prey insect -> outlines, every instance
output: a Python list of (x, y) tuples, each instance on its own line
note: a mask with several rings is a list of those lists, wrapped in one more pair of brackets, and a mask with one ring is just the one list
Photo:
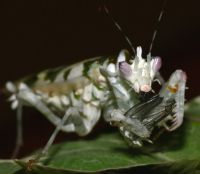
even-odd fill
[[(22, 142), (21, 121), (23, 106), (30, 106), (41, 112), (56, 128), (44, 149), (42, 153), (46, 153), (59, 131), (70, 132), (74, 132), (81, 136), (89, 134), (98, 121), (101, 116), (109, 123), (118, 127), (122, 135), (131, 146), (138, 147), (142, 146), (144, 141), (151, 142), (151, 134), (155, 127), (164, 127), (167, 131), (172, 131), (176, 129), (182, 124), (184, 111), (184, 98), (186, 79), (186, 74), (181, 70), (176, 70), (171, 76), (167, 82), (164, 81), (159, 72), (161, 65), (161, 58), (151, 56), (151, 51), (157, 30), (155, 30), (149, 52), (145, 59), (142, 55), (142, 49), (139, 45), (136, 50), (132, 47), (134, 55), (129, 54), (127, 50), (122, 50), (117, 56), (103, 57), (98, 57), (80, 62), (74, 65), (61, 67), (54, 69), (49, 69), (33, 75), (24, 78), (16, 82), (6, 82), (6, 89), (10, 94), (9, 100), (12, 108), (17, 110), (18, 132), (17, 145), (14, 154), (15, 157)], [(152, 85), (155, 82), (159, 82), (162, 87), (158, 94), (151, 97), (140, 98), (141, 93), (145, 94), (153, 92)], [(158, 21), (160, 21), (163, 12), (162, 10)], [(119, 25), (115, 22), (116, 26), (120, 29)]]

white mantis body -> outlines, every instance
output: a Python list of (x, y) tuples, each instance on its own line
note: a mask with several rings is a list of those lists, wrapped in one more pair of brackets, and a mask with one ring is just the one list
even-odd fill
[[(50, 122), (57, 127), (44, 150), (45, 154), (59, 130), (66, 132), (76, 132), (79, 136), (84, 136), (90, 133), (98, 121), (101, 115), (108, 122), (117, 126), (127, 142), (132, 146), (142, 146), (143, 141), (151, 141), (150, 137), (152, 132), (155, 127), (163, 127), (169, 131), (175, 130), (182, 124), (184, 112), (184, 99), (186, 79), (186, 74), (181, 70), (177, 70), (172, 74), (167, 82), (164, 82), (159, 72), (161, 65), (161, 57), (152, 57), (150, 52), (145, 59), (142, 56), (142, 47), (137, 47), (135, 56), (131, 56), (126, 50), (122, 50), (117, 56), (105, 57), (100, 57), (89, 59), (71, 66), (61, 67), (54, 69), (46, 70), (23, 79), (15, 83), (11, 82), (7, 82), (6, 89), (10, 94), (11, 105), (12, 109), (17, 109), (17, 116), (19, 124), (22, 116), (22, 106), (26, 105), (33, 107), (42, 113)], [(140, 93), (146, 94), (153, 91), (152, 84), (156, 81), (162, 84), (160, 92), (153, 97), (145, 97), (145, 101), (140, 99)], [(20, 125), (18, 131), (17, 147), (14, 154), (16, 154), (22, 142)]]

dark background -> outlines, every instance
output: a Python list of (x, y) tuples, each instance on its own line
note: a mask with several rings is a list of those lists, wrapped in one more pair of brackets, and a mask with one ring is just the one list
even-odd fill
[[(109, 9), (111, 14), (122, 27), (126, 35), (128, 35), (134, 46), (141, 45), (146, 56), (151, 41), (152, 35), (156, 25), (157, 18), (160, 12), (163, 0), (144, 0), (136, 1), (132, 0), (104, 1), (97, 0), (71, 1), (42, 0), (38, 1), (0, 1), (0, 55), (1, 59), (0, 68), (0, 85), (3, 86), (6, 81), (20, 78), (28, 74), (52, 67), (63, 65), (68, 65), (81, 60), (101, 55), (110, 55), (117, 54), (122, 48), (129, 48), (122, 34), (118, 32), (116, 28), (108, 17), (100, 10), (104, 3)], [(152, 55), (158, 55), (162, 57), (163, 63), (161, 71), (166, 80), (173, 71), (179, 68), (185, 70), (188, 76), (188, 81), (187, 85), (189, 88), (186, 93), (186, 99), (190, 99), (199, 94), (199, 84), (200, 54), (199, 50), (200, 46), (200, 14), (199, 10), (200, 4), (198, 0), (192, 0), (188, 1), (180, 0), (169, 0), (165, 8), (165, 13), (159, 27), (159, 31), (154, 44)], [(30, 109), (25, 109), (24, 116), (24, 130), (25, 142), (21, 155), (27, 154), (32, 150), (43, 146), (48, 139), (54, 128), (41, 114), (34, 110)], [(5, 96), (0, 96), (0, 158), (4, 158), (9, 157), (14, 145), (15, 133), (15, 112), (11, 110)], [(57, 141), (64, 139), (76, 138), (75, 135), (60, 134)], [(101, 127), (97, 130), (101, 132)]]

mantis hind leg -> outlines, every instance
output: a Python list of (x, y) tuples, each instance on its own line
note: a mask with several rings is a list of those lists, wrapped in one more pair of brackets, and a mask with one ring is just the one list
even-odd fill
[(51, 135), (45, 146), (42, 150), (42, 151), (37, 154), (37, 156), (29, 160), (28, 159), (27, 166), (27, 170), (30, 171), (32, 170), (33, 165), (40, 161), (42, 157), (46, 156), (49, 150), (49, 149), (53, 143), (57, 135), (68, 119), (71, 114), (72, 114), (73, 110), (70, 108), (68, 108), (63, 117), (60, 121)]
[(23, 130), (22, 126), (23, 128), (22, 123), (22, 113), (23, 105), (19, 102), (17, 109), (17, 113), (16, 118), (17, 119), (16, 124), (16, 129), (17, 127), (16, 133), (17, 131), (16, 136), (16, 141), (14, 150), (13, 150), (11, 158), (13, 159), (17, 157), (20, 151), (20, 149), (23, 144)]
[[(35, 108), (39, 111), (52, 123), (56, 126), (56, 128), (54, 132), (51, 136), (45, 148), (45, 154), (47, 152), (49, 148), (53, 142), (58, 132), (61, 130), (65, 132), (75, 132), (83, 136), (89, 133), (98, 120), (100, 116), (100, 108), (96, 106), (94, 106), (90, 103), (84, 103), (82, 111), (79, 111), (78, 108), (70, 106), (66, 108), (66, 112), (63, 118), (62, 119), (60, 118), (51, 111), (48, 107), (27, 85), (22, 83), (19, 87), (19, 91), (17, 94), (17, 99), (19, 103), (23, 103), (23, 105), (27, 105), (31, 106)], [(70, 114), (70, 119), (68, 119), (68, 118)]]
[[(25, 105), (31, 106), (33, 107), (43, 114), (50, 122), (56, 126), (58, 126), (60, 123), (61, 119), (50, 110), (46, 104), (42, 101), (41, 100), (33, 91), (24, 84), (22, 84), (22, 86), (17, 95), (17, 100)], [(67, 132), (73, 132), (75, 131), (74, 128), (75, 127), (70, 124), (68, 125), (64, 125), (61, 129), (62, 131)]]
[(49, 149), (53, 143), (57, 135), (61, 129), (64, 125), (66, 121), (67, 121), (69, 117), (72, 113), (73, 112), (72, 109), (73, 108), (69, 108), (69, 110), (68, 108), (65, 114), (58, 125), (57, 126), (51, 135), (48, 141), (43, 149), (41, 153), (39, 153), (39, 154), (36, 158), (36, 159), (34, 160), (39, 161), (41, 157), (47, 154)]
[[(45, 115), (45, 117), (57, 127), (59, 127), (60, 123), (62, 120), (53, 113), (38, 97), (38, 96), (33, 93), (30, 88), (28, 88), (25, 84), (21, 84), (20, 86), (19, 84), (19, 91), (15, 94), (9, 99), (12, 103), (12, 107), (13, 109), (17, 109), (17, 117), (16, 115), (17, 120), (16, 143), (15, 147), (12, 154), (11, 158), (16, 158), (18, 155), (21, 147), (23, 143), (23, 139), (22, 122), (22, 107), (25, 105), (33, 106), (34, 107), (43, 114)], [(64, 131), (67, 132), (74, 132), (75, 130), (73, 125), (71, 124), (67, 125), (64, 125), (60, 128)]]

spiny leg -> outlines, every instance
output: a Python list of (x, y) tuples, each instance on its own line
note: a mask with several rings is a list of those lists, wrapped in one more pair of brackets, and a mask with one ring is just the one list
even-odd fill
[[(80, 135), (85, 135), (89, 133), (98, 120), (100, 116), (100, 110), (97, 106), (93, 106), (93, 104), (85, 104), (83, 107), (83, 111), (79, 113), (78, 108), (75, 108), (71, 107), (70, 110), (71, 115), (70, 118), (70, 122), (65, 125), (66, 124), (61, 124), (62, 120), (58, 117), (47, 107), (45, 103), (43, 103), (39, 97), (29, 88), (24, 84), (23, 85), (23, 89), (19, 91), (18, 95), (17, 96), (18, 100), (26, 104), (30, 105), (34, 107), (39, 111), (44, 114), (45, 117), (53, 123), (56, 127), (56, 129), (49, 140), (49, 142), (45, 149), (48, 149), (51, 144), (55, 138), (60, 129), (61, 130), (65, 132), (76, 132)], [(48, 150), (44, 150), (44, 152), (46, 151)], [(80, 115), (83, 114), (83, 116)]]
[[(12, 158), (16, 158), (23, 143), (22, 130), (22, 106), (27, 104), (32, 106), (36, 108), (39, 111), (45, 115), (48, 120), (50, 120), (54, 125), (58, 127), (60, 125), (61, 119), (54, 114), (38, 97), (38, 96), (33, 93), (25, 84), (22, 84), (20, 88), (19, 86), (19, 91), (16, 95), (15, 101), (12, 102), (18, 103), (17, 108), (17, 128), (16, 145), (14, 150), (12, 154)], [(60, 129), (61, 129), (66, 132), (74, 132), (75, 130), (73, 125), (71, 124), (67, 125), (63, 125)]]
[[(88, 109), (91, 111), (87, 112), (82, 112), (85, 114), (82, 118), (76, 107), (71, 107), (69, 108), (68, 108), (65, 114), (60, 122), (56, 127), (56, 128), (50, 137), (48, 141), (43, 149), (41, 153), (38, 154), (38, 156), (36, 156), (36, 158), (29, 160), (27, 164), (28, 168), (28, 170), (31, 170), (34, 163), (40, 162), (39, 161), (40, 159), (48, 153), (49, 149), (53, 143), (57, 135), (62, 128), (66, 126), (67, 125), (65, 125), (69, 118), (70, 115), (72, 117), (75, 129), (76, 132), (81, 135), (85, 135), (88, 134), (96, 123), (100, 116), (100, 110), (99, 110), (95, 107), (97, 109), (96, 112), (91, 112), (95, 110), (91, 110), (91, 108)], [(90, 119), (92, 116), (92, 120)], [(95, 121), (93, 118), (95, 117)], [(93, 115), (91, 114), (93, 113)], [(87, 113), (89, 114), (86, 114)], [(95, 116), (94, 115), (95, 113)]]
[[(119, 69), (124, 70), (126, 74), (127, 73), (128, 73), (129, 67), (128, 65), (128, 69), (126, 65), (122, 66), (122, 64), (125, 60), (125, 53), (123, 50), (119, 55), (117, 59), (117, 64), (110, 63), (107, 67), (103, 69), (102, 67), (101, 72), (106, 78), (107, 78), (109, 86), (111, 90), (113, 95), (113, 99), (111, 99), (109, 103), (107, 103), (103, 114), (105, 121), (110, 122), (112, 126), (117, 126), (120, 130), (120, 131), (125, 138), (128, 136), (129, 139), (129, 132), (124, 129), (126, 126), (123, 125), (127, 123), (131, 126), (129, 127), (135, 127), (132, 125), (128, 123), (130, 123), (130, 119), (125, 116), (125, 112), (131, 108), (137, 103), (137, 99), (130, 93), (130, 89), (132, 90), (130, 87), (126, 86), (120, 76)], [(131, 142), (133, 143), (140, 146), (140, 141), (134, 140)], [(112, 102), (114, 98), (115, 102)]]
[[(129, 91), (130, 87), (128, 90), (123, 84), (124, 84), (121, 79), (120, 79), (118, 70), (115, 64), (111, 63), (105, 68), (102, 68), (100, 69), (102, 74), (107, 78), (109, 86), (112, 92), (113, 96), (115, 99), (117, 107), (123, 109), (123, 111), (124, 111), (128, 110), (132, 105), (133, 107), (133, 100), (130, 100), (130, 96)], [(122, 55), (120, 58), (123, 57)], [(122, 60), (117, 60), (120, 61)], [(117, 64), (119, 64), (118, 62)]]
[(171, 113), (174, 106), (175, 101), (174, 100), (170, 100), (164, 101), (163, 98), (158, 95), (155, 96), (146, 101), (142, 101), (132, 107), (125, 113), (120, 112), (120, 110), (113, 110), (111, 114), (111, 121), (115, 123), (113, 124), (120, 128), (120, 131), (124, 137), (130, 145), (135, 147), (142, 146), (142, 141), (146, 141), (151, 142), (150, 137), (151, 134), (153, 130), (157, 125), (158, 123), (167, 117)]
[(69, 117), (72, 113), (72, 108), (71, 108), (67, 109), (67, 110), (65, 114), (58, 125), (57, 126), (52, 134), (49, 139), (42, 151), (43, 152), (39, 153), (35, 160), (36, 162), (40, 160), (41, 157), (45, 156), (48, 152), (49, 149), (53, 143), (57, 135), (66, 122)]
[(62, 119), (61, 119), (59, 124), (58, 124), (53, 132), (50, 137), (42, 151), (34, 158), (28, 160), (27, 165), (27, 170), (30, 171), (31, 171), (34, 164), (40, 161), (42, 157), (43, 157), (48, 153), (49, 149), (53, 143), (57, 135), (68, 119), (70, 115), (71, 115), (73, 111), (72, 112), (72, 108), (68, 108), (66, 112)]
[[(29, 88), (24, 84), (23, 85), (23, 89), (20, 90), (17, 95), (17, 99), (21, 102), (25, 104), (31, 105), (31, 106), (35, 108), (43, 114), (50, 122), (56, 126), (58, 126), (61, 120), (58, 116), (57, 116), (47, 107), (45, 103), (41, 101), (39, 97)], [(74, 132), (74, 127), (70, 125), (66, 125), (62, 127), (61, 130), (67, 132)]]
[(14, 150), (11, 157), (13, 159), (17, 157), (19, 153), (20, 149), (23, 144), (23, 136), (22, 121), (22, 103), (19, 102), (17, 109), (17, 113), (16, 120), (17, 118), (16, 125), (17, 130), (16, 137), (16, 142)]
[(169, 128), (166, 124), (165, 127), (166, 129), (170, 131), (172, 131), (176, 129), (181, 125), (183, 121), (184, 111), (185, 93), (186, 77), (186, 73), (181, 70), (176, 70), (170, 77), (169, 81), (165, 84), (163, 88), (161, 89), (160, 94), (161, 97), (164, 97), (164, 100), (174, 99), (176, 103), (176, 106), (174, 110), (174, 114), (172, 120), (172, 124)]

